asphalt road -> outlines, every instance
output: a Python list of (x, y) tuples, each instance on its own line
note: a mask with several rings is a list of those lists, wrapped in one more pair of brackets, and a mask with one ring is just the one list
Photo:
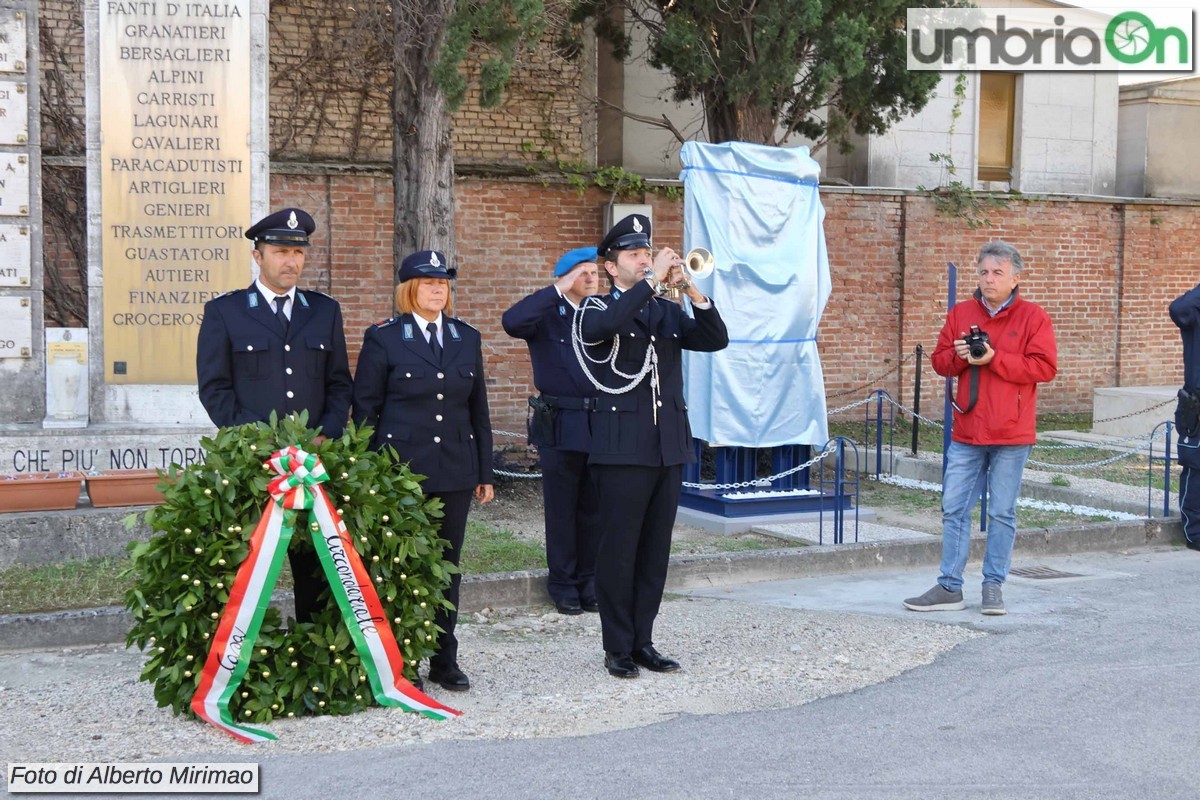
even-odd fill
[[(273, 758), (261, 761), (263, 796), (349, 798), (381, 793), (404, 798), (740, 798), (871, 798), (875, 800), (986, 798), (993, 800), (1093, 800), (1134, 798), (1196, 800), (1200, 791), (1200, 553), (1175, 548), (1122, 554), (1094, 554), (1036, 562), (1082, 576), (1039, 581), (1015, 578), (1005, 587), (1010, 615), (987, 619), (978, 613), (978, 574), (970, 580), (967, 611), (928, 615), (930, 624), (966, 624), (991, 633), (959, 646), (930, 665), (859, 691), (780, 711), (679, 718), (642, 728), (588, 737), (497, 742), (449, 742), (394, 749), (370, 749), (329, 755)], [(764, 603), (869, 614), (905, 614), (898, 600), (925, 591), (934, 577), (928, 568), (749, 585), (703, 592), (733, 602)]]

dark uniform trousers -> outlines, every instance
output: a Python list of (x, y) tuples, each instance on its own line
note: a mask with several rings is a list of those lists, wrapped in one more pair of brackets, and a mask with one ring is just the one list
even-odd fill
[[(617, 394), (599, 393), (592, 419), (592, 443), (589, 468), (594, 477), (604, 520), (596, 561), (596, 585), (605, 651), (625, 653), (653, 644), (653, 626), (665, 584), (671, 538), (680, 495), (683, 465), (696, 459), (683, 393), (682, 349), (713, 352), (728, 346), (728, 334), (716, 308), (694, 309), (695, 318), (687, 316), (677, 304), (658, 298), (644, 280), (625, 292), (615, 289), (597, 303), (590, 299), (581, 324), (584, 341), (602, 343), (592, 351), (593, 358), (607, 355), (614, 339), (620, 339), (615, 369), (630, 376), (639, 372), (651, 345), (657, 353), (659, 390), (653, 391), (649, 374), (631, 391)], [(609, 388), (621, 388), (628, 382), (606, 368), (599, 377)]]
[[(426, 476), (421, 488), (427, 496), (442, 499), (445, 509), (438, 536), (450, 542), (443, 556), (454, 565), (459, 565), (473, 490), (480, 484), (493, 484), (492, 437), (479, 332), (460, 320), (444, 316), (441, 360), (436, 359), (424, 333), (424, 323), (407, 314), (367, 328), (355, 375), (352, 417), (357, 424), (374, 426), (372, 445), (378, 449), (390, 445), (415, 474)], [(455, 632), (461, 575), (454, 575), (445, 596), (455, 608), (436, 612), (435, 622), (442, 630), (431, 666), (446, 667), (456, 664), (458, 644)]]
[[(348, 416), (352, 387), (340, 308), (336, 301), (320, 292), (296, 290), (290, 322), (285, 329), (277, 318), (273, 304), (252, 285), (247, 289), (227, 293), (206, 303), (198, 338), (197, 367), (199, 397), (214, 424), (221, 427), (268, 421), (272, 411), (280, 416), (307, 410), (310, 428), (320, 427), (327, 437), (341, 437)], [(297, 622), (307, 622), (325, 605), (317, 599), (329, 586), (312, 544), (302, 537), (295, 537), (288, 552), (293, 574)]]
[(1179, 504), (1185, 537), (1189, 543), (1200, 547), (1200, 285), (1171, 302), (1169, 309), (1170, 316), (1180, 330), (1183, 344), (1184, 386), (1180, 393), (1175, 415), (1178, 438), (1177, 451), (1181, 468)]
[(509, 335), (527, 341), (536, 387), (545, 402), (554, 408), (549, 436), (536, 425), (530, 430), (530, 441), (538, 450), (542, 480), (548, 576), (547, 591), (556, 603), (590, 602), (595, 599), (594, 574), (600, 519), (599, 504), (587, 464), (590, 445), (590, 413), (596, 391), (579, 366), (571, 342), (571, 328), (575, 308), (559, 294), (554, 286), (545, 287), (521, 299), (502, 315), (502, 325)]

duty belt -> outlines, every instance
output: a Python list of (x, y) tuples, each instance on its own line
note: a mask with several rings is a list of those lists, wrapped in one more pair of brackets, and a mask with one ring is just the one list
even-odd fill
[(590, 411), (595, 409), (596, 405), (596, 399), (591, 397), (561, 397), (551, 396), (543, 393), (539, 397), (552, 408), (568, 410), (585, 410)]

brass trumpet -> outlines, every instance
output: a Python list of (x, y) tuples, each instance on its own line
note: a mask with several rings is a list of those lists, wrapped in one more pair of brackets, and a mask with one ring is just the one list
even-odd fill
[(715, 262), (711, 253), (705, 248), (697, 247), (689, 251), (683, 259), (680, 279), (676, 281), (655, 281), (655, 288), (656, 294), (676, 302), (680, 301), (683, 294), (693, 281), (705, 278), (711, 275), (715, 267)]

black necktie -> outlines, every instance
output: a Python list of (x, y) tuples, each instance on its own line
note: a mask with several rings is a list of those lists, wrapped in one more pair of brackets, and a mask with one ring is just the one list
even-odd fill
[(429, 341), (435, 362), (440, 364), (442, 357), (442, 347), (437, 338), (437, 327), (435, 323), (431, 322), (425, 327), (429, 334)]
[(288, 299), (288, 295), (277, 295), (274, 300), (276, 309), (275, 314), (286, 334), (289, 326), (289, 320), (285, 312), (286, 304)]

